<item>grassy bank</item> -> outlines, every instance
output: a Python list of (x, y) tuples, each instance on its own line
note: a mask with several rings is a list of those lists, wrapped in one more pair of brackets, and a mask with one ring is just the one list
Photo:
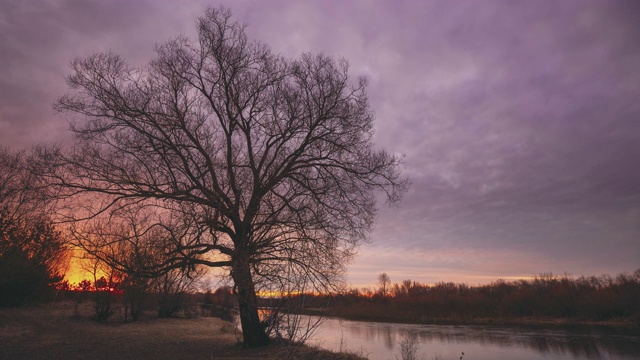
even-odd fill
[(341, 308), (307, 308), (300, 312), (306, 315), (333, 317), (356, 321), (365, 321), (395, 323), (414, 324), (437, 325), (480, 325), (513, 326), (566, 327), (599, 327), (622, 328), (640, 331), (640, 328), (634, 319), (627, 318), (611, 319), (601, 321), (546, 317), (546, 318), (527, 317), (517, 318), (475, 318), (453, 317), (426, 317), (398, 316), (398, 312), (392, 313), (366, 313), (358, 309), (352, 310)]
[(150, 317), (134, 323), (124, 323), (116, 316), (109, 322), (101, 324), (91, 320), (92, 312), (90, 303), (82, 304), (76, 316), (73, 303), (55, 303), (25, 308), (0, 308), (0, 359), (7, 359), (213, 359), (280, 359), (284, 358), (305, 359), (362, 359), (352, 354), (337, 354), (305, 346), (295, 348), (277, 345), (256, 349), (242, 349), (239, 340), (241, 336), (233, 324), (216, 318), (180, 318), (160, 319)]

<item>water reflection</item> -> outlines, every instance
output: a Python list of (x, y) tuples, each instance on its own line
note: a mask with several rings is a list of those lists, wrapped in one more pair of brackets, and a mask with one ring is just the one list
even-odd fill
[(337, 319), (326, 319), (316, 334), (314, 339), (324, 347), (331, 348), (343, 337), (351, 349), (364, 349), (374, 358), (388, 359), (397, 354), (399, 341), (409, 333), (416, 334), (421, 346), (430, 358), (434, 351), (459, 356), (461, 349), (474, 348), (474, 359), (493, 358), (534, 359), (611, 359), (640, 359), (640, 332), (634, 331), (594, 329), (588, 330), (490, 327), (476, 326), (416, 325), (349, 321)]

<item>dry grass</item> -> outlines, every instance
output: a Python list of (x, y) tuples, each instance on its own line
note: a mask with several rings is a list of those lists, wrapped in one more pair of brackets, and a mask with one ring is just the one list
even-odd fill
[[(103, 325), (91, 320), (91, 303), (82, 304), (78, 316), (74, 316), (74, 307), (72, 303), (57, 303), (33, 307), (14, 309), (0, 309), (0, 359), (89, 359), (93, 360), (108, 359), (277, 359), (290, 357), (290, 348), (276, 345), (258, 349), (242, 349), (238, 342), (240, 335), (232, 324), (215, 318), (167, 319), (147, 318), (134, 323), (123, 323), (116, 314), (113, 320)], [(348, 354), (334, 354), (324, 351), (305, 347), (296, 352), (294, 359), (360, 359)]]

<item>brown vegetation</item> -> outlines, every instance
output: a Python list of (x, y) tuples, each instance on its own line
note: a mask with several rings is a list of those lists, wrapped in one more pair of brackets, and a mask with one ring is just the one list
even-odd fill
[[(487, 285), (469, 286), (465, 284), (443, 283), (427, 285), (407, 280), (393, 285), (387, 297), (380, 291), (370, 292), (353, 289), (331, 297), (331, 306), (323, 313), (353, 319), (398, 322), (423, 323), (490, 323), (565, 324), (588, 324), (640, 326), (640, 269), (633, 274), (623, 273), (613, 278), (607, 275), (575, 278), (568, 276), (540, 275), (531, 280), (522, 280), (510, 282), (499, 280)], [(326, 296), (306, 295), (305, 303), (310, 307), (327, 302)]]
[(347, 354), (336, 354), (321, 350), (298, 346), (293, 353), (291, 346), (273, 345), (258, 349), (243, 349), (238, 345), (241, 335), (232, 323), (213, 318), (173, 318), (167, 319), (149, 318), (133, 323), (123, 323), (117, 314), (111, 322), (99, 323), (91, 320), (92, 312), (90, 304), (82, 304), (78, 315), (74, 315), (74, 307), (72, 303), (65, 302), (32, 307), (0, 309), (0, 359), (119, 359), (279, 359), (284, 358), (307, 359), (360, 359), (355, 356)]

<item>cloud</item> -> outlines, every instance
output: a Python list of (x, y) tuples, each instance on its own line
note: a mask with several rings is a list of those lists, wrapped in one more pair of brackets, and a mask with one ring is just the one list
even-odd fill
[[(400, 276), (420, 272), (456, 276), (485, 276), (547, 272), (596, 273), (635, 270), (640, 252), (640, 167), (637, 163), (640, 153), (640, 44), (637, 40), (640, 6), (632, 2), (554, 1), (515, 3), (508, 1), (459, 2), (439, 1), (401, 2), (330, 1), (298, 2), (281, 0), (268, 2), (238, 1), (229, 4), (236, 18), (247, 23), (249, 36), (269, 44), (274, 51), (293, 58), (304, 52), (321, 52), (349, 59), (353, 76), (368, 76), (370, 102), (376, 113), (376, 142), (390, 151), (405, 154), (405, 172), (414, 184), (399, 208), (381, 209), (371, 245), (365, 246), (352, 275), (389, 271)], [(0, 122), (0, 144), (23, 148), (35, 142), (70, 140), (65, 119), (51, 110), (51, 103), (66, 91), (64, 80), (70, 59), (110, 49), (137, 65), (146, 64), (153, 56), (153, 46), (179, 34), (194, 35), (194, 20), (209, 3), (203, 1), (175, 2), (147, 1), (44, 1), (0, 2)], [(393, 270), (396, 262), (413, 253), (425, 254), (409, 266)], [(396, 258), (379, 257), (391, 249), (397, 249)]]

